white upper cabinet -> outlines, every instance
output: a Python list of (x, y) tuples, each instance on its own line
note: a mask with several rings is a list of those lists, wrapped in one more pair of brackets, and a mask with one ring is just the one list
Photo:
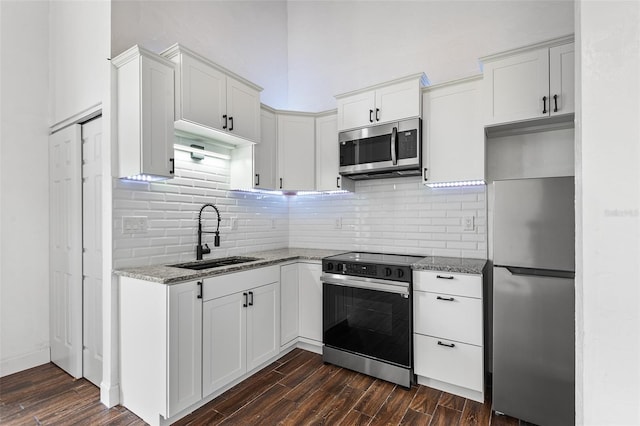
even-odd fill
[(175, 109), (175, 127), (179, 130), (236, 145), (251, 142), (259, 142), (260, 128), (260, 87), (240, 77), (182, 46), (176, 44), (161, 54), (176, 64), (175, 88), (176, 92)]
[(277, 121), (275, 112), (263, 107), (261, 110), (261, 119), (260, 123), (261, 129), (261, 143), (254, 146), (254, 188), (276, 189), (277, 169)]
[(316, 164), (316, 189), (319, 191), (330, 191), (343, 190), (354, 191), (356, 181), (340, 176), (339, 171), (339, 152), (337, 122), (337, 113), (333, 111), (324, 115), (317, 116), (315, 120), (315, 128), (316, 150), (315, 154)]
[(117, 133), (119, 165), (118, 176), (147, 180), (173, 177), (174, 167), (174, 152), (173, 148), (174, 134), (173, 112), (174, 94), (173, 82), (174, 78), (174, 68), (171, 62), (138, 46), (134, 46), (111, 60), (116, 69), (117, 91), (116, 112), (118, 123)]
[(566, 114), (575, 112), (575, 57), (574, 53), (575, 49), (574, 43), (570, 43), (550, 48), (549, 51), (550, 75), (550, 115), (555, 115)]
[(485, 163), (484, 143), (485, 139), (481, 110), (481, 76), (427, 88), (423, 93), (423, 183), (428, 184), (449, 182), (484, 181)]
[(343, 94), (336, 96), (338, 107), (338, 131), (368, 126), (374, 124), (380, 124), (397, 120), (421, 116), (421, 88), (429, 83), (426, 76), (421, 73), (390, 82)]
[(485, 110), (484, 125), (491, 125), (516, 122), (572, 113), (574, 112), (574, 50), (573, 37), (568, 37), (510, 52), (483, 58), (484, 66), (484, 86)]
[(278, 189), (315, 191), (315, 117), (311, 114), (286, 112), (278, 112), (277, 118), (278, 170)]

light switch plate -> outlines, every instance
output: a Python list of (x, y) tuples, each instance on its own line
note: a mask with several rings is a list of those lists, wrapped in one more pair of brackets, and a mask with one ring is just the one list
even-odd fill
[(473, 231), (475, 228), (474, 219), (476, 218), (473, 216), (466, 216), (464, 217), (463, 218), (463, 227), (464, 231)]

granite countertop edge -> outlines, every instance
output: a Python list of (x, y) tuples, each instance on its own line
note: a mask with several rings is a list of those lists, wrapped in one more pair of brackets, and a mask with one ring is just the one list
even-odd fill
[[(204, 278), (214, 277), (220, 275), (270, 266), (290, 261), (299, 260), (321, 261), (325, 257), (343, 253), (349, 250), (308, 249), (298, 248), (288, 248), (246, 253), (241, 256), (246, 257), (254, 257), (260, 260), (239, 264), (200, 270), (193, 270), (163, 265), (153, 265), (130, 268), (115, 269), (113, 273), (118, 276), (143, 280), (163, 284), (174, 284)], [(471, 274), (482, 274), (487, 261), (483, 259), (430, 256), (426, 257), (411, 265), (413, 270), (419, 271), (423, 270), (430, 271)]]

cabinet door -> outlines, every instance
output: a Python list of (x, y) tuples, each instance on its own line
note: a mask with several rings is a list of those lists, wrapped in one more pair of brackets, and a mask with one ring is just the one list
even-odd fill
[(226, 112), (226, 77), (223, 73), (199, 60), (183, 53), (181, 59), (179, 100), (180, 104), (175, 110), (181, 114), (175, 120), (182, 119), (208, 127), (216, 129), (222, 129), (224, 124), (223, 116)]
[(369, 91), (338, 99), (337, 101), (338, 113), (338, 131), (368, 126), (375, 122), (374, 113), (375, 115), (375, 91)]
[(168, 353), (168, 363), (169, 417), (202, 399), (202, 299), (198, 297), (201, 293), (201, 287), (198, 282), (191, 282), (169, 286), (169, 297), (168, 340), (169, 344)]
[(246, 309), (243, 305), (246, 299), (242, 292), (206, 301), (203, 305), (203, 321), (202, 378), (203, 396), (205, 397), (221, 387), (242, 376), (246, 371)]
[(260, 95), (258, 91), (243, 83), (227, 76), (226, 95), (227, 102), (226, 107), (226, 113), (228, 116), (228, 123), (227, 130), (233, 134), (255, 142), (259, 142), (260, 130)]
[(279, 176), (278, 189), (315, 191), (315, 122), (313, 116), (291, 115), (278, 115), (277, 131), (278, 135), (278, 160)]
[(376, 124), (386, 122), (421, 116), (421, 101), (419, 81), (417, 80), (388, 85), (375, 91), (375, 101), (374, 120)]
[(277, 149), (277, 126), (276, 115), (270, 111), (262, 109), (260, 123), (260, 142), (254, 146), (254, 168), (255, 172), (254, 181), (254, 187), (266, 189), (276, 189), (276, 179), (277, 171), (276, 167)]
[[(142, 148), (142, 160), (140, 165), (143, 173), (155, 175), (173, 177), (172, 172), (173, 168), (170, 161), (173, 157), (174, 127), (173, 123), (174, 87), (174, 69), (143, 55), (141, 59), (141, 111), (142, 115), (140, 133)], [(135, 143), (133, 141), (121, 141), (121, 144)]]
[(550, 64), (550, 110), (551, 115), (558, 115), (571, 113), (575, 112), (575, 91), (574, 86), (575, 82), (574, 75), (575, 64), (574, 49), (574, 43), (572, 43), (550, 48), (549, 52)]
[(281, 336), (280, 343), (283, 346), (288, 343), (297, 338), (299, 334), (299, 303), (298, 299), (299, 295), (299, 285), (298, 264), (289, 264), (281, 267), (280, 287), (281, 287), (280, 307), (281, 317), (280, 327), (281, 331), (280, 336)]
[(249, 305), (247, 309), (247, 370), (251, 370), (259, 366), (278, 354), (280, 349), (280, 296), (278, 283), (274, 283), (256, 288), (249, 291)]
[(329, 115), (316, 118), (315, 129), (316, 127), (316, 189), (320, 191), (325, 191), (346, 190), (353, 191), (356, 183), (350, 179), (340, 176), (339, 171), (339, 152), (337, 122), (337, 115)]
[(322, 284), (320, 280), (321, 272), (321, 265), (317, 264), (299, 263), (299, 290), (300, 336), (321, 343), (323, 339), (322, 332)]
[(484, 160), (485, 156), (484, 147), (484, 128), (481, 117), (480, 92), (480, 81), (474, 81), (433, 89), (423, 95), (425, 101), (423, 126), (426, 130), (423, 134), (423, 166), (427, 168), (427, 173), (423, 173), (424, 183), (484, 180)]
[(486, 125), (519, 121), (544, 117), (549, 115), (549, 50), (544, 48), (511, 56), (485, 64), (484, 71), (484, 80), (486, 104), (485, 121)]

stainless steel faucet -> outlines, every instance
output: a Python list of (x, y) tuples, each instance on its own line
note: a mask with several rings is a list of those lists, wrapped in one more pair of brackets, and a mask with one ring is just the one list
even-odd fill
[[(214, 204), (204, 204), (200, 210), (198, 218), (198, 243), (196, 249), (196, 260), (202, 260), (204, 254), (208, 254), (212, 251), (207, 244), (202, 245), (202, 233), (210, 233), (215, 234), (214, 241), (214, 246), (219, 248), (220, 244), (219, 228), (221, 220), (219, 211)], [(203, 231), (201, 219), (203, 210), (208, 206), (213, 208), (216, 212), (217, 216), (217, 226), (216, 231)]]

